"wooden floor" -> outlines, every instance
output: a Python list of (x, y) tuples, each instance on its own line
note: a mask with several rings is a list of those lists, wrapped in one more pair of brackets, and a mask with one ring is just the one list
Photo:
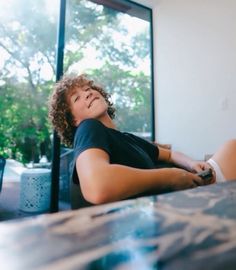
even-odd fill
[[(28, 217), (32, 217), (39, 214), (26, 213), (20, 210), (19, 209), (20, 189), (20, 183), (18, 182), (5, 181), (3, 184), (2, 190), (0, 194), (0, 221), (6, 221), (11, 220)], [(70, 210), (70, 206), (69, 203), (67, 203), (60, 201), (59, 203), (59, 207), (60, 211)]]

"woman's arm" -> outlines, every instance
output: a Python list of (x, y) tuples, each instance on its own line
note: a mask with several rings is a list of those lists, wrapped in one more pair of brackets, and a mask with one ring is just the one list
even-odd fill
[(172, 163), (179, 167), (180, 167), (192, 172), (199, 172), (203, 170), (211, 168), (209, 164), (205, 162), (197, 161), (196, 161), (192, 159), (186, 155), (180, 152), (174, 151), (172, 151), (169, 149), (158, 146), (159, 150), (159, 155), (158, 160)]
[(86, 150), (79, 155), (76, 162), (76, 167), (80, 182), (82, 192), (86, 200), (95, 204), (105, 203), (123, 199), (145, 192), (161, 193), (162, 191), (179, 190), (196, 187), (204, 184), (204, 181), (196, 175), (181, 169), (174, 168), (152, 169), (138, 169), (126, 166), (115, 164), (110, 164), (108, 155), (105, 151), (95, 148)]

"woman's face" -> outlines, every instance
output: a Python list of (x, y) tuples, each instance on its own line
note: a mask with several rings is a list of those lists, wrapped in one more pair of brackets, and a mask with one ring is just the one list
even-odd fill
[(93, 89), (88, 85), (84, 85), (84, 86), (73, 89), (71, 93), (68, 97), (69, 105), (71, 109), (71, 112), (74, 118), (75, 124), (77, 127), (80, 123), (82, 121), (89, 118), (98, 119), (98, 120), (108, 116), (107, 109), (108, 109), (108, 105), (105, 100), (103, 96), (97, 91)]

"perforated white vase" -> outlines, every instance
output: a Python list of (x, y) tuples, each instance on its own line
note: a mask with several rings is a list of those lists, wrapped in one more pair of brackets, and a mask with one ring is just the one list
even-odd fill
[(46, 212), (49, 210), (50, 206), (51, 179), (51, 172), (49, 169), (39, 168), (31, 168), (33, 169), (28, 169), (23, 172), (21, 176), (20, 191), (20, 210), (25, 212), (38, 213)]

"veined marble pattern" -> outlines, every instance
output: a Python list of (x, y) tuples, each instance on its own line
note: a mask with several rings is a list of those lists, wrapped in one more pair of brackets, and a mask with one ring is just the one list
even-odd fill
[(124, 201), (110, 204), (54, 214), (41, 215), (35, 218), (25, 219), (15, 222), (1, 222), (0, 227), (0, 263), (1, 269), (22, 270), (35, 269), (46, 270), (109, 269), (122, 270), (139, 269), (144, 270), (148, 269), (209, 270), (213, 269), (236, 270), (236, 180), (226, 183), (206, 186), (190, 190)]

